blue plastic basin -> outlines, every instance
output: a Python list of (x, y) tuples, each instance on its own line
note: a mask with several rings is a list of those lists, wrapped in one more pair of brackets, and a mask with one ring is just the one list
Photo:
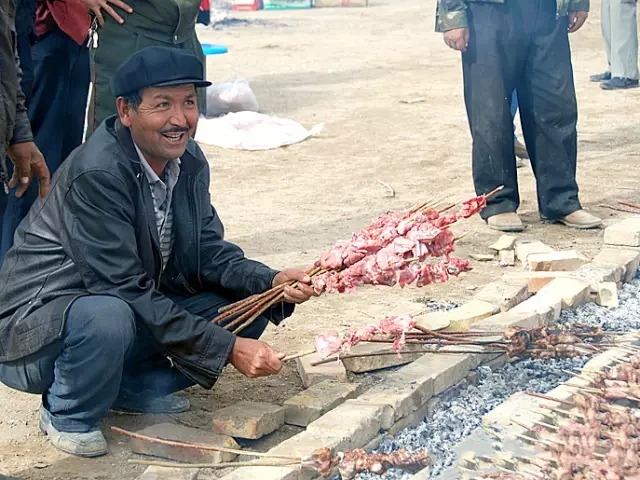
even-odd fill
[(202, 48), (204, 55), (211, 55), (224, 54), (228, 52), (228, 51), (227, 47), (223, 45), (213, 44), (202, 44)]

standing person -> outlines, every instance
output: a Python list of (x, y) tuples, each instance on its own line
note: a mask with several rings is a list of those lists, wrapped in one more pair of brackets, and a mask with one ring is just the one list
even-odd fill
[(109, 81), (122, 62), (135, 52), (149, 46), (167, 46), (183, 49), (197, 55), (204, 64), (205, 58), (196, 35), (195, 27), (200, 8), (201, 0), (107, 0), (81, 0), (94, 12), (100, 26), (97, 31), (97, 45), (94, 44), (91, 50), (92, 59), (91, 66), (94, 85), (89, 106), (88, 133), (92, 133), (106, 117), (115, 114), (115, 99), (110, 90)]
[(34, 34), (34, 24), (36, 4), (36, 0), (14, 0), (16, 14), (15, 23), (15, 27), (17, 38), (17, 50), (20, 61), (20, 66), (22, 71), (21, 86), (22, 91), (25, 96), (26, 105), (28, 107), (33, 86), (34, 76), (31, 54), (31, 44)]
[[(35, 142), (45, 158), (52, 176), (62, 162), (82, 141), (89, 81), (89, 57), (86, 42), (91, 20), (86, 7), (76, 0), (38, 0), (32, 4), (35, 15), (35, 27), (29, 37), (33, 39), (33, 44), (20, 53), (20, 59), (29, 58), (31, 75), (27, 93), (28, 113)], [(37, 187), (33, 185), (20, 198), (12, 196), (7, 199), (7, 212), (3, 221), (0, 245), (0, 263), (13, 242), (14, 233), (19, 223), (27, 214), (37, 195)], [(23, 7), (32, 0), (20, 0)]]
[[(210, 200), (210, 171), (207, 159), (192, 137), (199, 119), (195, 88), (211, 85), (204, 78), (204, 67), (196, 56), (178, 48), (152, 47), (142, 49), (121, 65), (112, 78), (112, 95), (117, 98), (117, 114), (108, 118), (81, 147), (63, 162), (49, 196), (35, 204), (16, 232), (16, 243), (9, 252), (0, 271), (0, 381), (14, 389), (43, 395), (39, 426), (55, 447), (67, 453), (89, 457), (107, 454), (108, 447), (98, 425), (110, 408), (128, 412), (179, 413), (189, 409), (189, 399), (171, 394), (196, 384), (211, 389), (228, 363), (250, 378), (279, 373), (284, 355), (258, 339), (271, 321), (277, 323), (294, 313), (294, 303), (301, 303), (316, 295), (304, 270), (295, 268), (278, 271), (246, 257), (239, 247), (223, 239), (224, 228)], [(222, 306), (281, 285), (284, 289), (284, 301), (264, 313), (237, 336), (212, 321)]]
[(604, 73), (592, 75), (589, 79), (593, 82), (601, 82), (600, 87), (605, 90), (625, 89), (639, 87), (638, 58), (637, 0), (602, 0), (601, 7), (601, 26), (608, 66)]
[(585, 23), (589, 0), (438, 0), (437, 31), (443, 32), (444, 41), (451, 48), (462, 52), (465, 104), (473, 141), (473, 180), (478, 194), (484, 194), (502, 185), (503, 189), (489, 199), (488, 204), (481, 214), (491, 228), (503, 231), (521, 231), (525, 227), (516, 212), (520, 202), (517, 180), (510, 104), (513, 90), (517, 90), (524, 137), (537, 184), (538, 207), (543, 219), (560, 222), (573, 228), (593, 228), (601, 225), (600, 219), (582, 210), (578, 197), (576, 178), (577, 140), (577, 104), (574, 86), (568, 32), (575, 32)]
[(514, 148), (516, 159), (516, 167), (519, 168), (523, 166), (524, 164), (523, 160), (529, 159), (528, 153), (525, 145), (521, 142), (519, 140), (516, 134), (516, 128), (515, 119), (518, 109), (517, 91), (513, 90), (510, 107), (510, 111), (513, 123), (514, 139)]
[[(17, 37), (15, 29), (15, 6), (13, 0), (0, 0), (0, 230), (4, 224), (7, 211), (7, 203), (13, 195), (22, 196), (29, 186), (33, 174), (38, 178), (40, 195), (45, 196), (49, 189), (49, 173), (41, 153), (34, 143), (25, 105), (25, 98), (20, 86), (21, 72), (17, 50)], [(9, 173), (7, 157), (14, 167), (11, 174)], [(9, 188), (16, 188), (11, 193)]]

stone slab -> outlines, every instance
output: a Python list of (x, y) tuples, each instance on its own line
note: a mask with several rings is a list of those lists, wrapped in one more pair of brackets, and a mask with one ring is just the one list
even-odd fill
[(540, 290), (537, 294), (521, 303), (509, 311), (518, 314), (537, 314), (539, 317), (539, 325), (552, 325), (559, 317), (562, 305), (562, 298), (556, 293), (549, 290), (544, 291)]
[[(312, 477), (303, 477), (298, 468), (292, 467), (277, 467), (265, 466), (261, 467), (244, 467), (238, 468), (226, 475), (218, 479), (221, 480), (304, 480), (311, 480)], [(167, 477), (167, 480), (177, 479), (180, 477)], [(156, 479), (148, 479), (152, 480)]]
[(619, 307), (618, 288), (617, 283), (613, 282), (605, 282), (597, 284), (597, 304), (601, 306), (611, 308)]
[(362, 384), (339, 382), (332, 380), (326, 380), (316, 384), (292, 397), (285, 401), (283, 405), (285, 409), (285, 423), (304, 427), (321, 416), (325, 413), (347, 400), (353, 398), (362, 392), (363, 388)]
[(362, 343), (353, 347), (350, 352), (350, 355), (382, 354), (383, 355), (367, 356), (347, 357), (341, 358), (342, 363), (346, 371), (354, 373), (364, 373), (407, 364), (415, 360), (425, 353), (421, 345), (404, 345), (403, 350), (413, 351), (416, 353), (407, 353), (399, 354), (394, 351), (391, 344), (375, 343)]
[(640, 252), (636, 250), (617, 248), (605, 247), (594, 257), (592, 262), (595, 264), (613, 264), (621, 267), (625, 270), (622, 279), (625, 283), (631, 281), (635, 276), (640, 264)]
[(198, 469), (171, 468), (155, 466), (149, 466), (138, 478), (138, 480), (196, 480), (199, 472)]
[(591, 288), (590, 284), (579, 279), (575, 278), (556, 278), (540, 290), (535, 297), (542, 295), (559, 296), (561, 300), (561, 307), (567, 309), (574, 309), (579, 306), (590, 301), (591, 297)]
[(307, 431), (321, 436), (348, 437), (348, 446), (345, 448), (357, 448), (365, 444), (376, 435), (382, 426), (382, 422), (385, 415), (389, 410), (388, 405), (368, 405), (360, 403), (355, 400), (348, 400), (324, 415), (307, 426)]
[(500, 267), (515, 266), (516, 264), (515, 250), (501, 250), (499, 253), (499, 263)]
[[(430, 313), (424, 316), (428, 322), (432, 319), (441, 319), (449, 322), (449, 326), (444, 330), (449, 331), (466, 331), (475, 323), (498, 312), (499, 308), (490, 303), (473, 299), (459, 307), (446, 311)], [(422, 325), (422, 321), (418, 318), (418, 324)]]
[(530, 254), (527, 258), (528, 267), (533, 271), (574, 271), (587, 262), (586, 258), (578, 252), (574, 250), (569, 250), (567, 251), (563, 251), (544, 253), (538, 253)]
[(516, 240), (517, 242), (517, 237), (512, 235), (501, 235), (493, 244), (488, 247), (491, 249), (497, 251), (513, 250), (515, 246)]
[(244, 439), (258, 439), (276, 430), (284, 425), (285, 417), (285, 409), (279, 406), (266, 403), (244, 401), (221, 409), (214, 412), (212, 420), (214, 431), (221, 434)]
[[(177, 446), (171, 446), (150, 442), (134, 438), (130, 438), (130, 448), (133, 453), (158, 457), (185, 463), (216, 463), (233, 461), (237, 456), (236, 454), (199, 450)], [(137, 432), (149, 436), (166, 440), (209, 446), (239, 449), (238, 443), (231, 437), (185, 426), (167, 423), (163, 423), (147, 427)]]
[(467, 376), (470, 370), (473, 361), (472, 354), (456, 354), (440, 353), (438, 354), (426, 354), (405, 368), (428, 374), (433, 380), (433, 395), (437, 395), (455, 385)]
[(432, 374), (421, 368), (410, 368), (404, 367), (395, 372), (387, 375), (381, 383), (374, 386), (358, 397), (359, 401), (374, 405), (388, 405), (394, 410), (394, 421), (407, 416), (425, 404), (434, 395), (434, 378)]
[(515, 248), (516, 258), (525, 265), (530, 254), (547, 253), (556, 251), (542, 242), (538, 240), (532, 239), (521, 239), (516, 241)]
[(604, 243), (608, 245), (615, 245), (635, 247), (640, 247), (640, 216), (632, 216), (605, 228), (604, 237)]
[(589, 283), (593, 294), (597, 291), (597, 284), (605, 282), (622, 282), (625, 276), (625, 269), (623, 266), (611, 263), (601, 261), (597, 262), (593, 261), (586, 264), (570, 274), (571, 278), (578, 278)]
[(523, 281), (519, 283), (509, 283), (501, 281), (495, 281), (489, 283), (484, 286), (474, 295), (474, 299), (489, 303), (493, 305), (503, 312), (507, 311), (528, 298), (530, 296), (527, 283)]
[(532, 294), (536, 293), (553, 280), (557, 278), (561, 278), (570, 277), (573, 272), (542, 272), (524, 271), (522, 272), (511, 272), (505, 273), (502, 277), (502, 281), (508, 284), (513, 284), (517, 285), (524, 282), (527, 284), (528, 292)]
[(495, 258), (495, 254), (483, 254), (473, 253), (468, 256), (474, 260), (481, 262), (489, 262), (494, 260)]
[(506, 312), (502, 312), (487, 318), (479, 322), (474, 325), (474, 330), (478, 330), (490, 332), (502, 332), (510, 327), (517, 326), (524, 328), (533, 328), (541, 325), (541, 317), (537, 312), (533, 311), (514, 312), (512, 309)]
[(306, 388), (325, 380), (334, 380), (348, 382), (348, 378), (347, 373), (342, 363), (338, 361), (316, 366), (310, 364), (322, 359), (318, 352), (301, 357), (296, 360), (299, 375), (305, 387)]

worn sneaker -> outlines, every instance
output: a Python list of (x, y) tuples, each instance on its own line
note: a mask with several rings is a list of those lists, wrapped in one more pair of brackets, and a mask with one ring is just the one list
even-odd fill
[(66, 453), (82, 457), (95, 457), (104, 455), (108, 453), (108, 448), (106, 440), (98, 428), (89, 432), (63, 432), (59, 431), (52, 425), (51, 418), (51, 414), (41, 405), (39, 424), (40, 430), (46, 435), (53, 446)]
[(486, 220), (488, 226), (495, 230), (507, 232), (519, 232), (524, 230), (524, 226), (518, 215), (514, 212), (507, 212), (505, 213), (497, 214), (490, 217)]
[(119, 397), (111, 408), (111, 410), (118, 413), (141, 414), (174, 414), (186, 412), (190, 409), (190, 402), (187, 398), (171, 395), (151, 398), (145, 395), (132, 395), (124, 394)]
[(611, 79), (611, 73), (608, 71), (599, 74), (591, 75), (589, 78), (591, 82), (601, 82), (606, 81)]
[(623, 89), (636, 88), (640, 85), (638, 79), (625, 78), (619, 77), (612, 77), (611, 79), (601, 82), (600, 87), (604, 90), (610, 90)]
[(601, 227), (602, 223), (601, 219), (583, 210), (578, 210), (564, 217), (558, 219), (557, 221), (569, 227), (579, 229), (589, 229)]

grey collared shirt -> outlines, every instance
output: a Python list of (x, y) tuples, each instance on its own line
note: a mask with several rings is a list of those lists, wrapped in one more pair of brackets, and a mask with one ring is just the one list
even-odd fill
[(174, 188), (178, 180), (180, 172), (180, 159), (174, 159), (169, 162), (165, 168), (162, 179), (156, 174), (137, 145), (134, 144), (137, 152), (145, 172), (145, 176), (150, 187), (156, 219), (156, 225), (158, 233), (164, 268), (170, 255), (173, 244), (172, 200)]

